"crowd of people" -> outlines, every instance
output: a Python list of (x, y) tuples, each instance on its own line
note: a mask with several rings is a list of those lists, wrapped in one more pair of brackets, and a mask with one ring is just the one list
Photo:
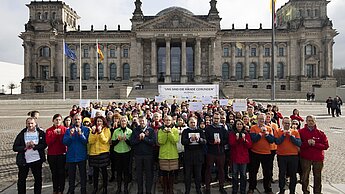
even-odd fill
[[(19, 169), (17, 186), (19, 194), (26, 194), (26, 179), (30, 168), (35, 179), (34, 188), (34, 194), (41, 194), (42, 184), (42, 163), (46, 161), (45, 151), (47, 147), (47, 158), (52, 176), (54, 194), (60, 194), (64, 192), (66, 175), (68, 175), (68, 193), (73, 194), (75, 190), (76, 171), (78, 166), (81, 194), (87, 193), (86, 187), (88, 180), (93, 186), (92, 194), (101, 193), (106, 194), (108, 185), (116, 180), (117, 184), (116, 194), (122, 193), (129, 194), (128, 186), (135, 172), (138, 194), (152, 193), (153, 181), (159, 181), (163, 194), (172, 194), (178, 173), (184, 177), (185, 193), (190, 194), (192, 181), (194, 180), (196, 193), (201, 194), (203, 184), (206, 194), (210, 193), (211, 180), (219, 180), (219, 192), (223, 194), (227, 193), (224, 187), (225, 181), (231, 181), (233, 194), (240, 192), (250, 194), (254, 193), (257, 185), (257, 175), (261, 164), (263, 175), (263, 186), (266, 193), (272, 193), (273, 169), (274, 158), (277, 157), (279, 172), (279, 185), (280, 193), (284, 193), (287, 178), (290, 193), (295, 193), (298, 173), (302, 186), (303, 193), (309, 193), (309, 176), (312, 169), (314, 178), (313, 193), (320, 194), (322, 185), (321, 179), (324, 157), (324, 151), (329, 147), (327, 138), (324, 132), (317, 127), (315, 117), (309, 114), (304, 120), (299, 114), (298, 110), (294, 109), (291, 116), (282, 116), (277, 105), (266, 104), (267, 106), (248, 100), (247, 110), (241, 111), (234, 111), (232, 105), (220, 106), (218, 101), (204, 106), (200, 111), (190, 111), (188, 101), (179, 103), (175, 100), (170, 103), (166, 102), (158, 103), (148, 99), (143, 103), (119, 103), (113, 102), (104, 107), (99, 104), (90, 103), (89, 107), (81, 108), (74, 105), (68, 116), (64, 117), (60, 114), (55, 114), (52, 118), (52, 126), (44, 131), (39, 124), (39, 111), (31, 111), (26, 121), (26, 126), (17, 136), (13, 145), (13, 150), (17, 153), (16, 162)], [(99, 173), (102, 177), (102, 187), (99, 187)], [(249, 174), (249, 185), (247, 189), (247, 174)], [(108, 175), (108, 167), (110, 167), (110, 179)]]
[(332, 113), (332, 117), (336, 117), (335, 116), (339, 117), (341, 114), (341, 107), (343, 104), (342, 99), (338, 96), (334, 97), (336, 98), (329, 97), (326, 101), (328, 113), (330, 116)]

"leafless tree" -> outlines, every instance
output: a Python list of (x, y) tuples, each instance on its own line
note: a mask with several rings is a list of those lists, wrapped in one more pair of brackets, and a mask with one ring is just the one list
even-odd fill
[(10, 89), (11, 93), (9, 94), (13, 95), (12, 94), (13, 89), (15, 89), (19, 87), (19, 86), (12, 82), (8, 85), (8, 89)]

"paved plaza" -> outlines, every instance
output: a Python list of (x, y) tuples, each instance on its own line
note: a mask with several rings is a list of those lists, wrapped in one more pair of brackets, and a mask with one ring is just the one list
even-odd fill
[[(51, 119), (54, 113), (59, 113), (64, 116), (68, 114), (70, 109), (73, 104), (77, 104), (77, 101), (63, 101), (58, 100), (54, 101), (0, 101), (0, 166), (0, 193), (16, 193), (17, 167), (15, 163), (15, 159), (16, 153), (12, 151), (13, 142), (19, 131), (25, 127), (25, 119), (29, 111), (37, 109), (40, 113), (40, 117), (38, 121), (41, 127), (45, 129), (51, 126)], [(323, 189), (323, 193), (345, 193), (345, 147), (343, 144), (345, 140), (344, 136), (345, 132), (345, 123), (344, 116), (336, 118), (334, 118), (327, 114), (326, 103), (311, 102), (307, 102), (303, 100), (298, 100), (297, 102), (293, 101), (282, 102), (277, 104), (284, 116), (290, 116), (294, 108), (300, 109), (300, 114), (304, 117), (309, 114), (314, 114), (317, 118), (317, 126), (325, 131), (329, 141), (330, 147), (325, 153), (325, 160), (322, 180), (324, 185)], [(43, 193), (52, 193), (52, 188), (49, 168), (45, 162), (43, 170), (44, 182)], [(184, 190), (182, 179), (175, 187), (177, 193), (182, 193)], [(28, 193), (33, 193), (33, 189), (31, 188), (33, 184), (31, 174), (27, 182)], [(115, 183), (109, 185), (109, 193), (114, 193), (115, 189)], [(278, 170), (275, 164), (274, 173), (274, 179), (278, 180)], [(136, 188), (135, 183), (132, 183), (130, 193), (136, 193)], [(258, 188), (258, 193), (263, 192), (262, 185), (259, 181)], [(160, 187), (156, 184), (155, 189), (155, 193), (161, 193)], [(301, 185), (297, 185), (297, 192), (301, 194)], [(273, 185), (274, 191), (278, 191), (277, 183)], [(228, 187), (227, 190), (229, 194), (231, 190), (229, 183), (227, 183)], [(92, 186), (89, 185), (87, 190), (92, 191)], [(212, 190), (217, 191), (217, 185)], [(67, 189), (68, 184), (65, 185)]]

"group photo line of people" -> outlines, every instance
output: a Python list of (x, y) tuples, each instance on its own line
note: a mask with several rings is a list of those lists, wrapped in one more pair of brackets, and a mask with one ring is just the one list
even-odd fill
[[(158, 182), (159, 193), (168, 194), (174, 193), (174, 185), (179, 181), (177, 177), (182, 177), (185, 188), (184, 193), (211, 193), (211, 182), (218, 181), (219, 193), (254, 193), (258, 183), (258, 174), (261, 164), (264, 192), (270, 194), (272, 190), (274, 162), (278, 161), (278, 181), (280, 194), (288, 187), (290, 194), (295, 193), (296, 185), (300, 180), (303, 194), (310, 193), (309, 181), (311, 170), (313, 175), (313, 194), (321, 194), (322, 188), (321, 176), (323, 167), (324, 153), (329, 147), (328, 140), (324, 132), (316, 126), (316, 117), (310, 114), (303, 119), (295, 108), (290, 116), (283, 116), (277, 105), (269, 104), (265, 105), (248, 99), (246, 111), (234, 111), (232, 104), (221, 106), (218, 101), (203, 106), (201, 111), (190, 111), (188, 101), (178, 102), (175, 98), (170, 104), (166, 101), (158, 103), (153, 100), (146, 99), (144, 103), (122, 102), (110, 102), (106, 107), (94, 102), (84, 108), (74, 105), (66, 117), (58, 113), (52, 116), (52, 126), (44, 130), (39, 124), (39, 111), (29, 111), (25, 129), (21, 130), (14, 141), (13, 151), (17, 152), (16, 161), (18, 171), (17, 194), (26, 194), (26, 181), (30, 168), (34, 178), (34, 194), (40, 194), (42, 190), (42, 165), (47, 160), (51, 174), (54, 194), (64, 194), (66, 177), (68, 181), (68, 194), (75, 194), (76, 179), (80, 180), (80, 193), (86, 194), (88, 182), (93, 185), (92, 194), (101, 193), (129, 194), (129, 182), (136, 180), (137, 194), (152, 193), (154, 181)], [(108, 184), (112, 184), (116, 182), (116, 191), (108, 191)], [(226, 181), (232, 185), (231, 190), (224, 187)], [(192, 180), (196, 186), (192, 188)], [(102, 181), (101, 187), (98, 181)]]

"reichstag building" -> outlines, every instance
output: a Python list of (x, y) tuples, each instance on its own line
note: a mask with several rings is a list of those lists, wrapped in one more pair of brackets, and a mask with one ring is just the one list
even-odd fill
[[(61, 96), (63, 88), (63, 76), (65, 72), (66, 93), (68, 98), (79, 98), (80, 82), (81, 75), (83, 98), (95, 98), (96, 84), (98, 76), (99, 89), (101, 98), (131, 97), (131, 89), (138, 85), (144, 85), (144, 90), (151, 90), (155, 93), (159, 84), (218, 84), (222, 95), (232, 97), (270, 97), (271, 85), (271, 66), (272, 48), (271, 39), (272, 29), (263, 29), (261, 23), (256, 29), (249, 29), (248, 24), (242, 29), (235, 28), (234, 23), (230, 29), (222, 29), (220, 24), (221, 18), (217, 8), (217, 0), (211, 0), (209, 12), (204, 15), (196, 15), (186, 9), (179, 7), (171, 7), (164, 9), (155, 15), (145, 15), (141, 8), (142, 4), (141, 0), (136, 0), (133, 5), (133, 14), (130, 19), (132, 25), (130, 30), (124, 30), (119, 26), (114, 30), (108, 30), (106, 25), (101, 29), (80, 30), (77, 12), (65, 3), (60, 1), (34, 1), (26, 5), (29, 9), (29, 18), (25, 26), (25, 31), (20, 34), (24, 49), (24, 77), (22, 81), (22, 94), (41, 93), (51, 98)], [(316, 88), (336, 87), (336, 82), (333, 76), (333, 50), (334, 38), (337, 33), (327, 15), (327, 0), (291, 0), (277, 10), (276, 24), (275, 62), (274, 63), (277, 98), (303, 98), (308, 91), (312, 91)], [(63, 39), (78, 58), (75, 62), (63, 55)], [(97, 64), (97, 53), (96, 42), (97, 38), (105, 59)], [(65, 59), (65, 71), (63, 69)]]

